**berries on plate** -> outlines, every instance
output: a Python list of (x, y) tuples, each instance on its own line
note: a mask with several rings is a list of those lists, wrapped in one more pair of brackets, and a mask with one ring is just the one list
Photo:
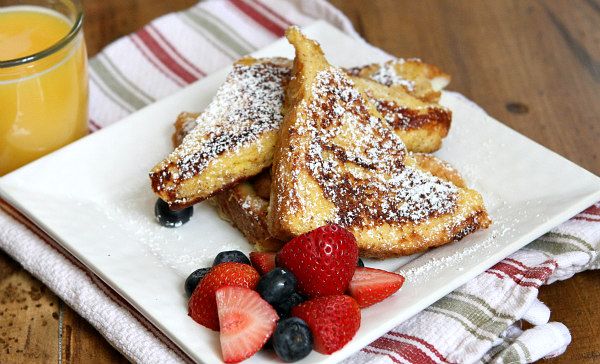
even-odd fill
[(304, 358), (312, 351), (313, 342), (312, 335), (308, 326), (302, 319), (295, 317), (286, 319), (278, 321), (278, 323), (271, 339), (273, 348), (278, 356), (285, 362), (294, 362)]
[(275, 268), (261, 277), (257, 285), (256, 290), (262, 298), (266, 300), (270, 305), (276, 306), (288, 300), (295, 291), (297, 281), (294, 275), (284, 268)]
[(188, 303), (188, 314), (197, 322), (204, 326), (213, 330), (219, 330), (219, 322), (215, 297), (215, 292), (220, 288), (226, 286), (236, 286), (245, 288), (254, 289), (259, 281), (260, 277), (254, 268), (249, 265), (233, 262), (225, 262), (214, 267), (206, 274), (192, 294)]
[(253, 355), (263, 347), (275, 329), (278, 317), (274, 309), (253, 290), (241, 287), (226, 286), (216, 290), (216, 305), (218, 313), (218, 320), (220, 327), (220, 340), (223, 359), (226, 363), (235, 363), (243, 360)]
[(290, 317), (292, 308), (307, 300), (306, 298), (297, 292), (293, 292), (288, 299), (278, 303), (274, 305), (274, 309), (275, 308), (280, 318), (284, 319)]
[(297, 278), (299, 292), (311, 297), (315, 297), (340, 294), (345, 292), (352, 277), (358, 261), (358, 249), (354, 236), (347, 230), (337, 225), (327, 225), (318, 228), (308, 233), (299, 236), (286, 243), (277, 256), (277, 264), (290, 270)]
[(251, 252), (249, 255), (252, 264), (259, 273), (259, 274), (263, 275), (274, 269), (276, 265), (275, 260), (276, 253), (260, 252)]
[(190, 297), (194, 291), (198, 284), (203, 278), (210, 270), (212, 268), (200, 268), (191, 273), (187, 278), (185, 282), (185, 290), (188, 297)]
[(193, 208), (192, 206), (178, 210), (172, 210), (166, 202), (161, 199), (157, 199), (155, 206), (155, 216), (158, 222), (163, 226), (171, 228), (178, 227), (189, 221), (193, 213)]
[(230, 251), (225, 251), (218, 253), (213, 262), (213, 266), (223, 263), (228, 262), (235, 262), (250, 265), (251, 263), (247, 256), (243, 252), (236, 250)]
[(362, 267), (357, 267), (349, 286), (348, 292), (356, 301), (361, 308), (367, 307), (374, 304), (382, 301), (400, 289), (404, 282), (404, 277), (398, 274), (378, 269)]
[[(297, 306), (292, 309), (292, 314), (297, 317), (305, 321), (309, 327), (313, 336), (314, 349), (323, 354), (330, 354), (340, 349), (352, 339), (360, 326), (361, 319), (359, 306), (353, 298), (345, 295), (334, 295), (314, 298)], [(353, 258), (353, 264), (356, 264), (356, 258)]]

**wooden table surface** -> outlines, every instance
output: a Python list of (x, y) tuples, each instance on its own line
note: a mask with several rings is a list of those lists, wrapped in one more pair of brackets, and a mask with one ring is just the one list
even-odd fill
[[(462, 0), (394, 1), (334, 0), (334, 4), (344, 12), (367, 41), (395, 55), (405, 57), (419, 57), (444, 69), (454, 77), (449, 89), (458, 91), (475, 101), (492, 115), (514, 129), (600, 176), (600, 0), (498, 1)], [(44, 286), (4, 253), (0, 251), (0, 363), (126, 363), (126, 359), (114, 349), (88, 324)], [(600, 363), (600, 271), (588, 271), (541, 289), (540, 297), (552, 310), (551, 320), (562, 322), (571, 330), (573, 341), (566, 353), (551, 362), (560, 363)], [(83, 0), (87, 15), (85, 29), (89, 53), (91, 57), (105, 45), (120, 36), (133, 31), (163, 13), (183, 9), (194, 4), (195, 0)]]

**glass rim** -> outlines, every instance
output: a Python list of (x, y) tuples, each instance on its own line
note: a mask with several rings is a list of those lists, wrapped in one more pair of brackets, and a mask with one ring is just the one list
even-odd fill
[(77, 12), (76, 18), (68, 34), (67, 34), (55, 43), (47, 48), (30, 55), (4, 61), (0, 61), (0, 68), (8, 68), (26, 64), (49, 56), (57, 52), (62, 49), (72, 41), (79, 33), (82, 27), (84, 15), (81, 3), (76, 0), (70, 0)]

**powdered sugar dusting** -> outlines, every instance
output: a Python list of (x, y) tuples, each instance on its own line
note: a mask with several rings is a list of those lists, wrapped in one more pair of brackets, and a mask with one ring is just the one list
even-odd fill
[[(337, 69), (333, 67), (318, 74), (312, 89), (312, 101), (306, 108), (306, 118), (294, 132), (301, 134), (309, 134), (310, 143), (307, 150), (306, 167), (321, 187), (327, 198), (333, 202), (337, 210), (334, 222), (346, 226), (371, 224), (375, 222), (423, 221), (432, 215), (450, 213), (455, 208), (457, 190), (455, 186), (414, 168), (404, 165), (406, 149), (402, 142), (381, 119), (371, 116), (364, 100), (351, 81)], [(292, 176), (297, 182), (297, 190), (304, 188), (293, 171)]]
[[(386, 86), (395, 86), (397, 85), (405, 87), (407, 91), (411, 92), (415, 90), (415, 85), (414, 81), (406, 79), (397, 73), (395, 66), (398, 64), (402, 64), (407, 61), (402, 58), (365, 66), (351, 68), (347, 70), (348, 74), (355, 76), (359, 76), (362, 70), (368, 67), (374, 67), (376, 71), (368, 75), (368, 77), (377, 82)], [(414, 61), (418, 59), (410, 59)]]
[(379, 65), (377, 71), (370, 75), (370, 78), (377, 82), (387, 86), (399, 85), (405, 87), (409, 91), (413, 91), (415, 86), (413, 81), (408, 80), (398, 75), (394, 67), (395, 63), (393, 62), (387, 62)]
[[(488, 255), (492, 254), (496, 251), (498, 242), (505, 236), (509, 236), (514, 233), (514, 227), (519, 218), (507, 219), (494, 218), (494, 225), (490, 230), (480, 233), (486, 235), (485, 238), (477, 238), (473, 241), (468, 242), (462, 241), (457, 244), (469, 244), (459, 247), (452, 245), (441, 247), (422, 256), (412, 261), (408, 265), (396, 271), (405, 277), (407, 282), (416, 283), (426, 281), (439, 274), (441, 270), (454, 267), (459, 271), (463, 270), (464, 261), (469, 258), (484, 255)], [(506, 209), (511, 210), (511, 206), (505, 206)], [(450, 254), (448, 250), (454, 251)]]
[(182, 143), (172, 154), (169, 159), (177, 161), (181, 179), (190, 178), (206, 167), (217, 156), (227, 151), (234, 151), (247, 144), (257, 140), (262, 133), (278, 129), (282, 120), (281, 108), (283, 101), (283, 90), (284, 84), (289, 79), (290, 71), (289, 60), (283, 59), (268, 59), (270, 60), (249, 65), (235, 64), (231, 72), (204, 113), (199, 116), (196, 127), (184, 138)]

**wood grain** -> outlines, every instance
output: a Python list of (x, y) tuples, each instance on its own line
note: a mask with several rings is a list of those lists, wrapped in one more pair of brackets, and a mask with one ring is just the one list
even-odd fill
[(1, 252), (0, 263), (0, 363), (30, 363), (35, 362), (53, 363), (58, 362), (58, 337), (59, 299), (40, 282), (34, 279), (16, 263)]
[[(493, 116), (525, 135), (595, 173), (600, 175), (600, 26), (600, 3), (596, 0), (501, 1), (403, 0), (333, 0), (334, 4), (350, 18), (359, 32), (371, 43), (397, 56), (418, 57), (438, 65), (454, 76), (449, 89), (458, 91), (475, 101)], [(0, 252), (0, 363), (42, 363), (120, 363), (128, 361), (112, 348), (94, 329), (4, 253)], [(600, 271), (589, 271), (542, 288), (540, 298), (552, 308), (552, 320), (565, 323), (571, 330), (573, 342), (564, 355), (550, 361), (554, 363), (600, 363), (600, 309)], [(183, 9), (193, 4), (195, 0), (84, 0), (87, 17), (85, 25), (86, 39), (90, 56), (115, 39), (137, 29), (152, 19), (165, 13)]]

